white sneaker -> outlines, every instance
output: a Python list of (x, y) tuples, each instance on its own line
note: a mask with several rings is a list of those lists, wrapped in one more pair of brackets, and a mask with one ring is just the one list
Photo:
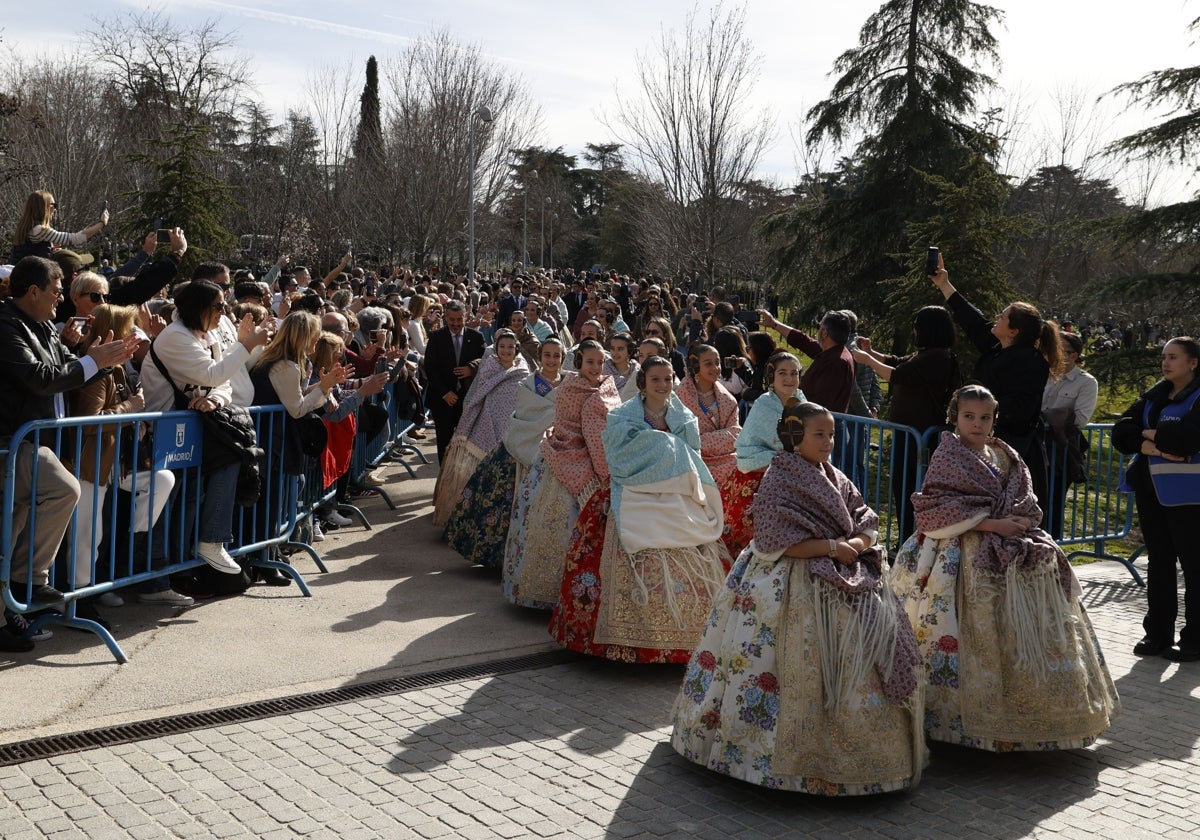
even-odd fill
[(331, 523), (339, 527), (346, 527), (355, 524), (355, 520), (347, 516), (344, 516), (335, 510), (328, 513), (325, 517), (326, 521)]
[(379, 469), (366, 474), (360, 479), (359, 484), (365, 487), (380, 487), (385, 483), (384, 479), (380, 474)]
[(199, 542), (197, 550), (197, 554), (211, 567), (221, 572), (229, 574), (238, 574), (242, 572), (242, 568), (228, 553), (222, 543)]
[(140, 593), (137, 600), (143, 604), (179, 607), (192, 606), (195, 599), (169, 589), (164, 591), (145, 593)]
[(319, 523), (314, 519), (312, 522), (312, 541), (315, 542), (325, 541), (325, 536), (320, 527)]
[(108, 607), (121, 607), (124, 603), (124, 599), (119, 595), (111, 591), (103, 593), (97, 597), (97, 601), (100, 605)]

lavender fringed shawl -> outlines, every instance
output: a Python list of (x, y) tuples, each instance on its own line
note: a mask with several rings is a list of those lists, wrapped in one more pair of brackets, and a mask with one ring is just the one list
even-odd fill
[[(753, 512), (755, 524), (754, 545), (758, 551), (768, 554), (779, 552), (806, 539), (847, 539), (858, 533), (875, 532), (878, 524), (878, 515), (865, 504), (858, 490), (845, 475), (828, 463), (812, 464), (794, 453), (780, 452), (773, 458), (754, 499)], [(874, 590), (880, 583), (882, 571), (882, 554), (876, 546), (861, 554), (854, 564), (845, 566), (831, 558), (810, 558), (809, 571), (847, 593), (859, 593)]]
[[(1012, 448), (999, 439), (990, 439), (988, 445), (1003, 451), (1012, 463), (1005, 477), (998, 477), (982, 459), (953, 433), (945, 431), (927, 469), (921, 490), (912, 496), (918, 532), (925, 533), (940, 530), (968, 520), (985, 511), (991, 519), (1013, 515), (1040, 520), (1042, 512), (1033, 493), (1029, 470)], [(1072, 589), (1071, 569), (1064, 553), (1048, 534), (1039, 528), (1034, 528), (1019, 536), (1003, 537), (993, 532), (983, 532), (980, 546), (974, 557), (975, 567), (993, 574), (1004, 575), (1013, 563), (1019, 571), (1031, 571), (1056, 563), (1064, 593), (1069, 597)]]
[[(858, 533), (875, 532), (879, 516), (865, 504), (859, 491), (844, 474), (828, 463), (814, 464), (793, 453), (781, 452), (773, 458), (753, 501), (755, 528), (753, 546), (756, 553), (773, 554), (805, 540), (849, 538)], [(827, 583), (851, 599), (865, 629), (881, 623), (885, 626), (894, 619), (895, 639), (886, 641), (884, 648), (890, 648), (890, 660), (876, 662), (887, 699), (901, 705), (915, 692), (920, 655), (913, 629), (892, 591), (882, 580), (883, 553), (874, 545), (848, 566), (824, 556), (807, 560), (809, 575)], [(865, 638), (874, 635), (868, 629)]]
[(481, 364), (464, 400), (463, 414), (455, 430), (455, 435), (465, 437), (485, 455), (494, 450), (502, 441), (516, 405), (519, 385), (531, 372), (519, 353), (512, 366), (506, 371), (495, 356), (488, 357)]

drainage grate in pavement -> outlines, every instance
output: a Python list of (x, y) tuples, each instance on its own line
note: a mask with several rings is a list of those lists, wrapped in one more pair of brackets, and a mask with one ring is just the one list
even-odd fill
[(155, 738), (224, 725), (288, 714), (378, 696), (401, 693), (436, 686), (555, 666), (579, 660), (579, 655), (564, 649), (360, 684), (331, 690), (251, 703), (215, 710), (166, 717), (75, 733), (31, 739), (10, 744), (0, 744), (0, 766), (8, 766), (38, 759)]

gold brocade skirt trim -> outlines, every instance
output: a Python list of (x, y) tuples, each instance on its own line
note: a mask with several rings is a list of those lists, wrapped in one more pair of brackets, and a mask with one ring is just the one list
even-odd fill
[(805, 561), (796, 561), (786, 587), (784, 607), (779, 618), (780, 707), (795, 712), (779, 716), (772, 770), (780, 776), (818, 777), (852, 788), (881, 784), (905, 786), (916, 784), (927, 758), (923, 729), (923, 687), (919, 681), (917, 690), (905, 705), (866, 702), (868, 697), (882, 698), (883, 686), (876, 668), (856, 669), (856, 683), (852, 686), (838, 686), (840, 697), (830, 698), (825, 693), (830, 669), (839, 671), (848, 664), (829, 661), (826, 639), (852, 636), (860, 631), (861, 618), (847, 608), (831, 614), (819, 606), (832, 595), (820, 590), (833, 588), (810, 575)]
[(603, 591), (594, 636), (595, 643), (658, 650), (692, 651), (711, 610), (714, 597), (724, 580), (723, 545), (717, 541), (693, 548), (651, 549), (630, 556), (620, 547), (615, 516), (609, 516), (600, 568)]
[(566, 555), (578, 512), (576, 500), (550, 469), (546, 468), (529, 511), (523, 551), (519, 559), (516, 573), (522, 602), (533, 602), (552, 606), (559, 601)]
[(461, 497), (463, 490), (486, 454), (467, 439), (463, 437), (455, 437), (448, 448), (443, 466), (439, 473), (434, 490), (434, 506), (433, 525), (444, 528)]

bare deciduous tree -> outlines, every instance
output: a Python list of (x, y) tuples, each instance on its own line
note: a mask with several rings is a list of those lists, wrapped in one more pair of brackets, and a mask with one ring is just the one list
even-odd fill
[(468, 128), (476, 111), (486, 106), (493, 121), (474, 120), (476, 167), (475, 196), (476, 205), (489, 211), (501, 195), (508, 178), (508, 150), (529, 144), (541, 118), (523, 83), (486, 60), (478, 46), (461, 44), (445, 29), (421, 38), (384, 67), (387, 88), (384, 98), (386, 157), (395, 182), (396, 202), (401, 211), (398, 227), (409, 232), (406, 246), (419, 266), (435, 253), (443, 262), (464, 252), (468, 198)]
[(58, 57), (42, 56), (30, 61), (15, 58), (5, 66), (2, 86), (19, 104), (6, 133), (20, 157), (21, 172), (3, 204), (5, 218), (15, 218), (27, 194), (36, 189), (52, 189), (59, 206), (59, 224), (74, 231), (96, 220), (101, 200), (128, 188), (128, 166), (121, 161), (125, 148), (117, 129), (117, 117), (102, 74), (92, 69), (84, 58), (72, 55)]
[(629, 150), (634, 171), (657, 186), (640, 217), (644, 253), (659, 267), (690, 276), (697, 272), (714, 283), (721, 257), (749, 243), (750, 230), (730, 211), (754, 177), (754, 170), (773, 133), (772, 121), (766, 112), (756, 116), (745, 111), (761, 61), (745, 31), (745, 9), (726, 10), (720, 2), (704, 17), (694, 8), (681, 35), (664, 30), (653, 52), (638, 54), (637, 73), (641, 96), (638, 100), (620, 99), (615, 121), (619, 138)]

